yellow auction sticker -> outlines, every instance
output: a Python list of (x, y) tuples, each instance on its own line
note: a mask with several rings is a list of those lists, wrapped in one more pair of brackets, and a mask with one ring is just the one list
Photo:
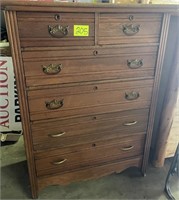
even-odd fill
[(89, 25), (74, 25), (74, 36), (85, 36), (83, 37), (89, 36)]

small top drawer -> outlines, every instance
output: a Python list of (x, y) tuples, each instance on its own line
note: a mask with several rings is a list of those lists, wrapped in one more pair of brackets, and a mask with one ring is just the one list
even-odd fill
[(53, 47), (60, 46), (58, 47), (65, 46), (94, 45), (94, 13), (48, 13), (44, 12), (40, 13), (32, 12), (18, 12), (17, 15), (18, 24), (20, 40), (22, 47), (49, 47), (47, 46)]
[(161, 26), (162, 15), (160, 14), (138, 14), (134, 13), (130, 14), (131, 13), (125, 14), (121, 14), (115, 13), (117, 14), (110, 14), (102, 13), (100, 14), (99, 23), (99, 44), (129, 44), (134, 43), (132, 44), (141, 43), (152, 43), (159, 42), (159, 38)]

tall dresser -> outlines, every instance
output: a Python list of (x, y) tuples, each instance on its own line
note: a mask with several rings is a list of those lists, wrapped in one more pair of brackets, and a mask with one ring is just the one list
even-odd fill
[(160, 78), (163, 62), (171, 14), (178, 11), (176, 6), (132, 5), (98, 4), (27, 2), (2, 1), (2, 6), (4, 10), (9, 37), (11, 45), (19, 96), (29, 174), (33, 198), (37, 197), (39, 191), (47, 185), (62, 184), (67, 184), (71, 182), (96, 178), (116, 172), (120, 172), (128, 167), (137, 166), (145, 175), (148, 160)]

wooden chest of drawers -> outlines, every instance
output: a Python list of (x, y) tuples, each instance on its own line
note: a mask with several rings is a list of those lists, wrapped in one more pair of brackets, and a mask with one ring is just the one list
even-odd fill
[[(39, 190), (48, 185), (69, 183), (73, 181), (85, 180), (102, 176), (115, 172), (119, 172), (131, 166), (136, 166), (145, 174), (148, 159), (160, 77), (169, 25), (170, 14), (162, 12), (160, 7), (120, 6), (109, 5), (75, 4), (45, 3), (36, 2), (16, 3), (5, 1), (3, 5), (5, 9), (5, 13), (10, 42), (12, 47), (12, 51), (19, 92), (19, 97), (23, 122), (25, 144), (33, 198), (37, 197)], [(175, 10), (172, 6), (169, 11)]]

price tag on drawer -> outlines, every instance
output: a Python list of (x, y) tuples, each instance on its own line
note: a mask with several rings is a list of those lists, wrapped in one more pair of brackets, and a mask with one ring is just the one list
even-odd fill
[(74, 36), (80, 36), (85, 37), (89, 36), (89, 25), (74, 25)]

